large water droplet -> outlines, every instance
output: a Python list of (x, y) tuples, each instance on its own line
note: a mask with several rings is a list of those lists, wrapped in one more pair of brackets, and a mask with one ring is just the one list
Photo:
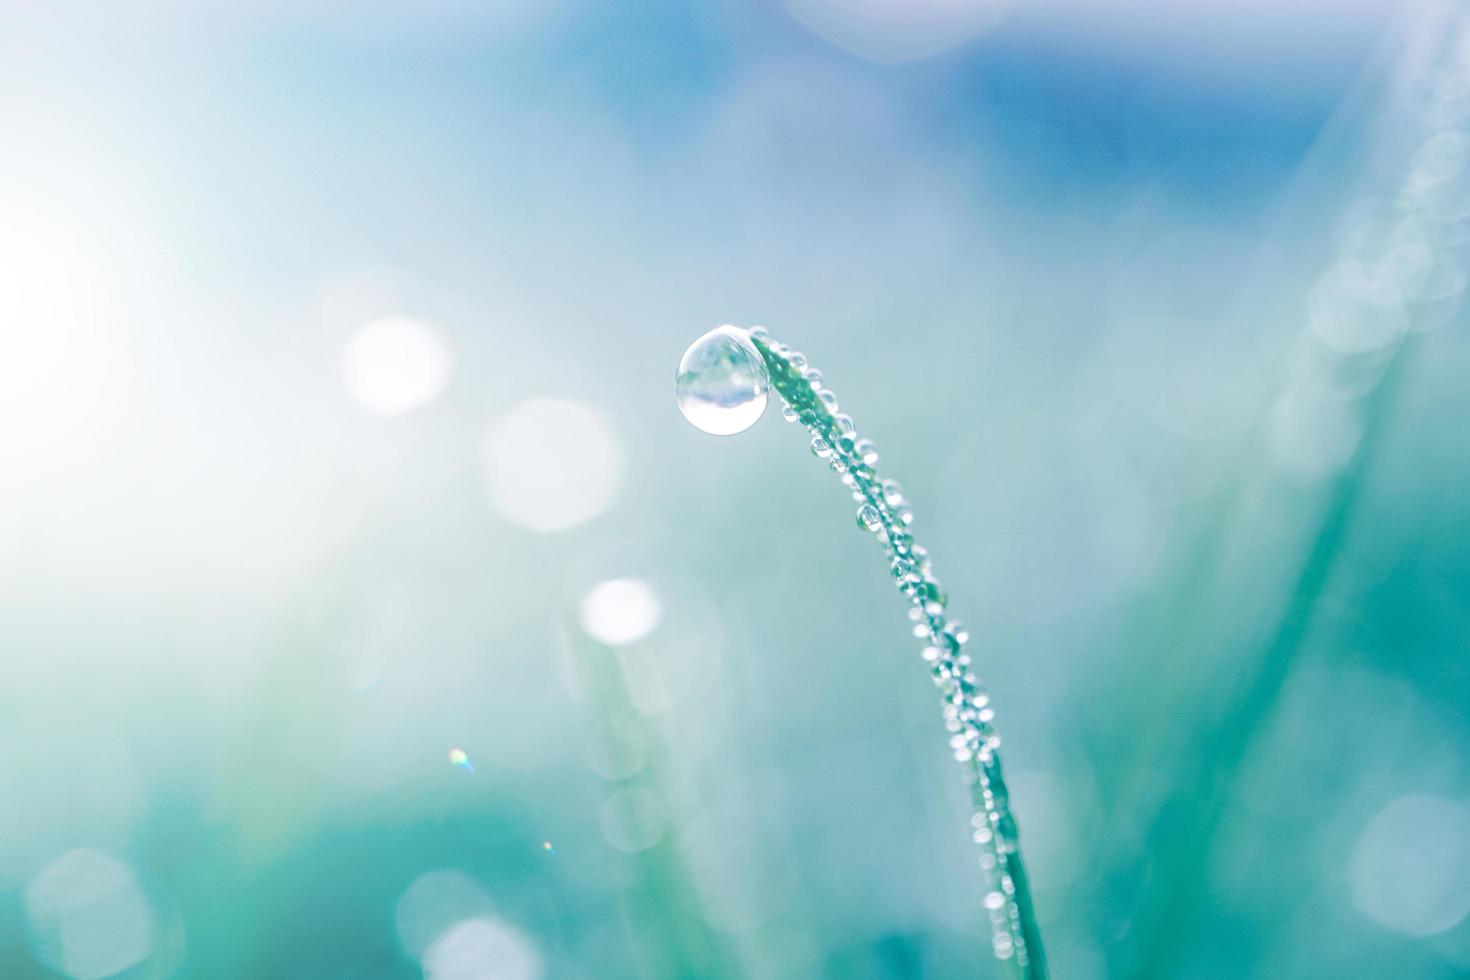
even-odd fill
[(682, 414), (696, 427), (709, 434), (728, 435), (744, 431), (759, 419), (767, 404), (769, 380), (763, 359), (745, 331), (727, 324), (708, 332), (693, 343), (681, 357), (676, 376), (676, 399)]

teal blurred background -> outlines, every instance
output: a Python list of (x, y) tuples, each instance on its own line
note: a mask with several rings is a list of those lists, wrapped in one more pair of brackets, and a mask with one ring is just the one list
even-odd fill
[(1470, 48), (1455, 4), (821, 0), (610, 3), (578, 0), (78, 4), (0, 6), (0, 977), (859, 978), (992, 976), (980, 873), (933, 692), (874, 544), (854, 531), (845, 492), (774, 418), (731, 440), (700, 434), (674, 408), (673, 368), (685, 345), (717, 323), (762, 324), (816, 363), (905, 489), (994, 699), (1052, 969), (1057, 978), (1470, 976), (1470, 345), (1460, 302), (1469, 237)]

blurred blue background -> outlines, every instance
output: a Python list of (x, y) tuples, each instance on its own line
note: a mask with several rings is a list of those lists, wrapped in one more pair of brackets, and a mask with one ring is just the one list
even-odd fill
[(8, 977), (860, 978), (994, 976), (964, 795), (897, 596), (832, 477), (808, 459), (802, 435), (769, 419), (733, 440), (700, 434), (674, 408), (672, 370), (686, 344), (718, 323), (762, 324), (817, 364), (906, 491), (994, 699), (1050, 960), (1056, 977), (1449, 977), (1470, 975), (1470, 452), (1464, 315), (1470, 48), (1455, 4), (926, 0), (599, 3), (587, 0), (59, 3), (0, 6), (0, 975)]

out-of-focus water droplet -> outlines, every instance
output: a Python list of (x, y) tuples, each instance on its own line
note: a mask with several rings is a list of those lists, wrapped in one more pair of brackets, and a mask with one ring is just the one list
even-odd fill
[(786, 4), (794, 18), (817, 35), (840, 48), (880, 64), (891, 65), (927, 58), (970, 40), (997, 21), (1007, 5), (1003, 0), (864, 0), (860, 4), (838, 0), (786, 0)]
[(600, 822), (605, 841), (617, 850), (627, 853), (636, 853), (652, 847), (662, 839), (668, 827), (668, 819), (662, 800), (649, 790), (633, 786), (617, 790), (604, 804), (600, 812)]
[(426, 980), (476, 980), (492, 976), (498, 980), (541, 980), (545, 975), (545, 967), (539, 954), (528, 938), (505, 923), (488, 916), (460, 921), (435, 938), (424, 954), (422, 962), (423, 974)]
[(399, 898), (395, 914), (398, 938), (404, 952), (413, 960), (421, 960), (436, 939), (464, 918), (491, 914), (493, 902), (480, 884), (464, 872), (451, 869), (440, 869), (421, 874)]
[(593, 588), (582, 600), (578, 612), (582, 628), (596, 640), (613, 647), (625, 646), (643, 638), (657, 628), (662, 618), (662, 604), (657, 592), (647, 583), (635, 578), (621, 578), (601, 583)]
[(898, 506), (904, 502), (901, 485), (895, 480), (891, 479), (885, 479), (881, 484), (884, 502), (891, 507)]
[(829, 389), (824, 388), (817, 391), (817, 397), (828, 410), (835, 411), (838, 405), (835, 394)]
[(795, 423), (799, 418), (799, 414), (796, 409), (789, 405), (784, 405), (782, 409), (782, 416), (785, 421)]
[(857, 521), (859, 526), (869, 531), (875, 531), (882, 527), (882, 519), (877, 509), (870, 505), (865, 505), (857, 511)]
[(1470, 917), (1470, 806), (1456, 800), (1416, 792), (1393, 800), (1369, 819), (1350, 855), (1346, 870), (1351, 898), (1359, 911), (1379, 925), (1406, 935), (1420, 937), (1446, 932)]
[(877, 462), (879, 457), (876, 446), (872, 440), (868, 439), (859, 439), (854, 446), (854, 450), (865, 464), (872, 466)]
[(344, 349), (342, 361), (343, 376), (350, 393), (368, 413), (383, 417), (407, 415), (430, 401), (446, 386), (451, 370), (452, 360), (448, 345), (436, 329), (418, 321), (397, 316), (371, 322), (356, 334)]
[[(151, 958), (159, 932), (159, 918), (144, 889), (129, 866), (110, 856), (85, 847), (64, 853), (38, 874), (25, 889), (23, 899), (33, 955), (47, 966), (68, 977), (84, 980), (114, 976)], [(145, 966), (132, 975), (145, 975)]]
[(484, 445), (484, 474), (492, 502), (505, 518), (531, 531), (546, 533), (569, 529), (596, 517), (610, 507), (621, 483), (624, 462), (621, 441), (607, 416), (594, 406), (566, 399), (535, 397), (521, 402), (491, 426)]
[(744, 431), (759, 419), (768, 401), (769, 380), (763, 359), (745, 330), (726, 325), (706, 333), (687, 349), (680, 360), (676, 376), (676, 399), (682, 413), (696, 427), (710, 434), (729, 435)]
[(827, 459), (832, 456), (833, 452), (832, 447), (819, 437), (814, 437), (811, 443), (811, 451), (818, 459)]

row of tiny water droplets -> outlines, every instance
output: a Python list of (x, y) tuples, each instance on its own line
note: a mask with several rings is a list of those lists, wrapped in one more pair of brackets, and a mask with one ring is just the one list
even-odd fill
[(1010, 961), (1027, 976), (1045, 976), (1020, 860), (1017, 827), (1009, 808), (988, 692), (976, 679), (964, 648), (970, 636), (961, 623), (946, 614), (947, 597), (933, 573), (927, 550), (915, 543), (910, 528), (914, 517), (896, 480), (880, 478), (875, 467), (879, 456), (872, 441), (857, 436), (852, 418), (839, 412), (835, 395), (823, 385), (821, 374), (799, 353), (774, 340), (759, 326), (747, 335), (765, 362), (771, 385), (784, 399), (783, 418), (804, 424), (812, 434), (811, 452), (837, 472), (857, 503), (857, 526), (874, 534), (883, 546), (896, 587), (910, 600), (915, 635), (925, 643), (922, 655), (943, 698), (943, 714), (955, 758), (964, 766), (973, 801), (973, 838), (981, 848), (980, 862), (989, 886), (984, 902), (992, 925), (992, 949), (997, 958)]

